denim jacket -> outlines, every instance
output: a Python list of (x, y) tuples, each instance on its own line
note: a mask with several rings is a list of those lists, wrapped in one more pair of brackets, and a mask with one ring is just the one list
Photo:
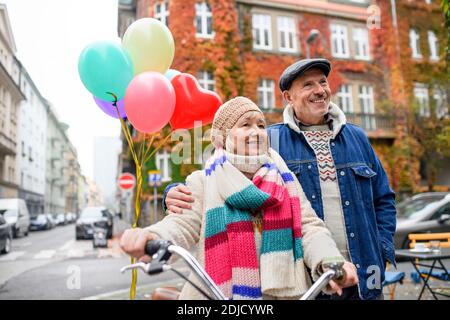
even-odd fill
[[(330, 148), (335, 164), (343, 209), (348, 248), (352, 262), (356, 265), (359, 281), (359, 293), (361, 299), (376, 299), (382, 292), (381, 286), (384, 279), (384, 273), (387, 261), (395, 265), (395, 252), (393, 242), (393, 238), (396, 226), (395, 194), (390, 187), (387, 176), (364, 131), (356, 125), (346, 123), (345, 115), (335, 104), (331, 103), (328, 116), (332, 119), (333, 137), (330, 142)], [(306, 140), (295, 121), (292, 108), (286, 107), (283, 115), (284, 123), (272, 125), (268, 129), (271, 145), (284, 159), (291, 171), (295, 173), (315, 211), (320, 218), (324, 220), (324, 212), (322, 200), (319, 173), (315, 153)]]
[[(335, 163), (341, 197), (349, 252), (351, 259), (357, 268), (359, 282), (358, 287), (360, 298), (365, 299), (377, 299), (382, 292), (382, 284), (387, 260), (395, 266), (395, 255), (393, 240), (396, 224), (395, 194), (390, 187), (387, 176), (367, 137), (366, 133), (360, 128), (351, 124), (346, 124), (345, 114), (332, 102), (328, 116), (332, 121), (332, 127), (334, 135), (330, 142), (330, 149)], [(315, 153), (304, 137), (294, 119), (293, 110), (287, 106), (283, 115), (284, 123), (270, 126), (268, 130), (271, 145), (284, 159), (291, 171), (295, 173), (307, 197), (316, 213), (323, 220), (324, 214), (321, 193), (319, 173)], [(170, 184), (164, 192), (164, 200), (169, 189), (176, 184)]]

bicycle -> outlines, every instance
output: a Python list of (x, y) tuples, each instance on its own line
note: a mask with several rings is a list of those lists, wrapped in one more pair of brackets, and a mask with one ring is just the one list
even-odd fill
[[(210, 300), (228, 300), (216, 284), (210, 277), (195, 258), (184, 248), (174, 245), (171, 241), (163, 240), (151, 240), (146, 243), (145, 253), (152, 257), (152, 261), (149, 263), (140, 262), (123, 267), (119, 272), (123, 273), (128, 270), (139, 269), (149, 275), (154, 275), (171, 270), (188, 282), (205, 297)], [(339, 282), (345, 281), (345, 272), (343, 268), (343, 262), (331, 262), (327, 263), (323, 263), (322, 267), (326, 270), (312, 286), (302, 296), (299, 300), (314, 300), (326, 285), (332, 280)], [(212, 297), (196, 284), (191, 281), (190, 279), (167, 263), (174, 253), (183, 259), (197, 277), (212, 295)]]

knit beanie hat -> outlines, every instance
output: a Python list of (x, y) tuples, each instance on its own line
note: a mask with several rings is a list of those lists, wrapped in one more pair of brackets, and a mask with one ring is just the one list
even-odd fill
[(225, 147), (225, 141), (228, 130), (230, 130), (245, 113), (252, 111), (260, 112), (262, 115), (262, 112), (256, 104), (246, 97), (238, 96), (226, 102), (219, 108), (215, 114), (212, 126), (211, 137), (211, 142), (217, 147)]

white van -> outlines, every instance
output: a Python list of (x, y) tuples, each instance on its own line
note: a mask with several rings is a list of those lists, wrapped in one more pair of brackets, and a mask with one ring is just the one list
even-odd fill
[(30, 223), (30, 218), (28, 210), (25, 202), (23, 199), (13, 198), (9, 198), (7, 199), (0, 199), (0, 214), (5, 218), (6, 222), (10, 224), (12, 228), (14, 238), (15, 238), (23, 234), (23, 235), (27, 236), (29, 231)]

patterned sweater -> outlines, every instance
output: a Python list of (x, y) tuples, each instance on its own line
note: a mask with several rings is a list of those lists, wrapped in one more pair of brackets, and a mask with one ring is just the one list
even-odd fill
[(328, 125), (310, 126), (305, 126), (300, 123), (298, 123), (303, 134), (309, 144), (314, 151), (316, 156), (320, 179), (321, 192), (324, 211), (324, 218), (326, 226), (331, 232), (342, 255), (349, 261), (349, 256), (345, 224), (340, 194), (337, 178), (336, 169), (330, 148), (330, 141), (333, 136), (333, 133)]

